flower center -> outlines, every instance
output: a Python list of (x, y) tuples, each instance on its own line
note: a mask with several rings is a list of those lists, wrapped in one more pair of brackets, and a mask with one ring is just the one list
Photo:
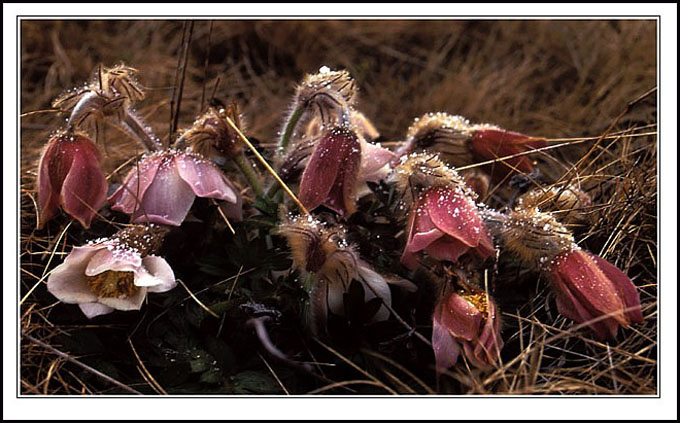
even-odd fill
[(485, 319), (488, 317), (488, 303), (486, 294), (482, 292), (480, 293), (469, 293), (461, 290), (458, 295), (460, 295), (477, 308)]
[(134, 273), (127, 271), (106, 271), (93, 276), (87, 276), (87, 284), (91, 291), (96, 295), (103, 298), (111, 298), (130, 297), (137, 293), (139, 289), (134, 283)]

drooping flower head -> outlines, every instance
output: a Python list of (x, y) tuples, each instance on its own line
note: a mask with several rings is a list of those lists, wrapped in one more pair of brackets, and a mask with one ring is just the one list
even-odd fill
[(98, 141), (104, 123), (111, 124), (124, 132), (137, 141), (148, 150), (156, 150), (161, 148), (160, 141), (150, 128), (132, 108), (137, 102), (143, 100), (145, 96), (143, 87), (136, 78), (137, 70), (127, 66), (120, 64), (110, 68), (105, 68), (100, 65), (96, 68), (90, 81), (82, 86), (64, 92), (52, 102), (53, 107), (70, 112), (68, 123), (69, 127), (85, 131)]
[(111, 209), (132, 215), (134, 223), (150, 222), (178, 226), (184, 221), (193, 203), (196, 196), (222, 200), (235, 207), (227, 209), (229, 217), (240, 218), (239, 195), (234, 186), (214, 163), (195, 153), (170, 149), (156, 152), (144, 156), (137, 165), (130, 170), (123, 183), (108, 199), (113, 203)]
[(147, 226), (134, 226), (120, 231), (112, 237), (95, 240), (83, 246), (75, 247), (62, 263), (51, 272), (47, 282), (47, 290), (64, 303), (77, 304), (88, 318), (109, 313), (115, 310), (140, 310), (148, 292), (165, 292), (175, 287), (176, 283), (173, 271), (165, 260), (152, 254), (158, 247), (166, 230), (153, 224)]
[(41, 156), (38, 168), (38, 202), (40, 210), (40, 224), (41, 228), (54, 215), (59, 205), (68, 214), (79, 221), (84, 227), (89, 228), (90, 224), (96, 213), (105, 203), (108, 185), (100, 165), (99, 154), (95, 145), (86, 135), (80, 132), (66, 131), (59, 131), (50, 138)]
[(244, 125), (235, 102), (226, 107), (219, 105), (215, 106), (211, 106), (193, 123), (192, 127), (183, 133), (177, 143), (183, 143), (193, 152), (200, 154), (220, 164), (224, 164), (226, 158), (233, 158), (243, 150), (243, 142), (239, 139), (238, 135), (231, 126), (227, 123), (226, 118), (229, 117), (240, 130), (244, 131)]
[(537, 209), (516, 209), (506, 216), (496, 215), (488, 219), (494, 232), (499, 234), (506, 248), (512, 252), (525, 262), (547, 276), (556, 295), (558, 311), (566, 317), (580, 323), (585, 323), (600, 339), (615, 338), (619, 326), (628, 327), (630, 323), (643, 321), (639, 296), (634, 283), (620, 270), (602, 258), (577, 246), (570, 232), (549, 213), (541, 212)]
[(476, 194), (467, 188), (458, 174), (439, 160), (437, 156), (415, 153), (402, 158), (400, 164), (396, 166), (391, 177), (403, 199), (402, 208), (408, 212), (408, 234), (407, 243), (401, 259), (402, 264), (411, 269), (418, 268), (420, 257), (424, 253), (438, 260), (444, 260), (455, 262), (465, 253), (472, 252), (484, 260), (495, 252), (492, 241), (475, 202)]
[[(310, 297), (310, 312), (313, 331), (320, 332), (324, 330), (328, 310), (337, 315), (345, 315), (343, 294), (348, 291), (351, 281), (356, 280), (363, 284), (365, 301), (377, 297), (381, 298), (384, 304), (391, 305), (391, 294), (387, 283), (394, 283), (411, 290), (415, 289), (414, 285), (402, 279), (380, 275), (361, 259), (353, 247), (347, 243), (343, 228), (326, 225), (310, 216), (299, 216), (290, 218), (278, 228), (277, 232), (281, 235), (285, 236), (291, 249), (294, 265), (307, 278)], [(388, 309), (383, 304), (374, 317), (374, 320), (386, 320), (389, 315)]]
[[(302, 203), (311, 210), (323, 204), (341, 215), (349, 215), (355, 212), (357, 198), (363, 194), (361, 188), (368, 181), (376, 181), (386, 176), (389, 171), (387, 164), (394, 157), (390, 151), (372, 143), (367, 142), (353, 131), (343, 126), (334, 126), (312, 141), (309, 149), (305, 152), (293, 149), (289, 159), (284, 161), (283, 174), (288, 177), (292, 176), (296, 167), (292, 160), (298, 160), (298, 164), (310, 154), (302, 173), (298, 195)], [(288, 167), (285, 163), (292, 163)]]
[(323, 123), (329, 123), (337, 119), (337, 117), (343, 113), (349, 113), (349, 108), (355, 105), (357, 98), (357, 88), (354, 80), (347, 70), (340, 70), (334, 71), (325, 66), (320, 68), (319, 72), (306, 75), (303, 80), (296, 89), (295, 105), (301, 107), (313, 114), (318, 114)]
[(435, 355), (436, 368), (440, 372), (453, 366), (457, 361), (460, 354), (464, 355), (467, 362), (478, 368), (488, 369), (498, 362), (499, 353), (504, 344), (500, 334), (500, 317), (496, 304), (485, 292), (471, 289), (460, 289), (442, 297), (435, 307), (433, 318), (432, 344)]
[[(405, 145), (397, 152), (397, 157), (419, 150), (424, 150), (440, 153), (443, 160), (452, 166), (459, 167), (476, 163), (514, 155), (545, 146), (545, 139), (531, 137), (520, 133), (504, 130), (496, 126), (487, 124), (472, 124), (466, 119), (460, 116), (455, 116), (441, 113), (429, 113), (417, 118), (408, 130)], [(530, 173), (533, 169), (533, 162), (526, 155), (508, 159), (486, 166), (494, 178), (498, 180), (514, 170), (526, 173)]]

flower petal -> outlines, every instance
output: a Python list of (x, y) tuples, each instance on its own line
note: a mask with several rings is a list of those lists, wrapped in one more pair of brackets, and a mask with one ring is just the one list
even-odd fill
[(135, 272), (141, 266), (142, 262), (141, 256), (137, 253), (131, 250), (109, 248), (102, 248), (93, 255), (86, 266), (84, 274), (88, 276), (93, 276), (106, 271), (120, 271)]
[(96, 316), (111, 313), (114, 309), (106, 305), (95, 302), (91, 302), (87, 303), (78, 304), (80, 308), (87, 318), (91, 319)]
[(429, 214), (430, 218), (436, 227), (447, 234), (459, 240), (470, 247), (478, 247), (482, 233), (486, 230), (482, 221), (479, 215), (478, 209), (472, 200), (466, 196), (462, 190), (436, 187), (425, 192), (426, 209)]
[[(329, 206), (350, 212), (353, 205), (352, 199), (361, 158), (360, 145), (356, 135), (342, 128), (334, 128), (321, 138), (313, 152), (303, 173), (298, 194), (300, 201), (310, 210), (330, 200)], [(336, 191), (330, 196), (334, 187)]]
[(62, 264), (58, 266), (51, 272), (47, 282), (47, 290), (64, 303), (80, 303), (96, 301), (97, 297), (89, 288), (85, 276), (85, 270), (88, 260), (96, 253), (97, 249), (90, 246), (85, 246), (81, 247), (75, 247)]
[(455, 337), (464, 339), (469, 341), (475, 339), (479, 334), (482, 321), (482, 316), (479, 310), (472, 304), (460, 295), (454, 293), (442, 304), (435, 309), (436, 316), (439, 320)]
[(59, 204), (59, 189), (70, 166), (70, 158), (68, 163), (64, 163), (56, 157), (59, 153), (57, 145), (58, 141), (51, 139), (48, 143), (40, 159), (37, 184), (38, 190), (38, 201), (40, 212), (40, 226), (42, 227), (54, 214)]
[(177, 284), (174, 273), (172, 269), (165, 259), (153, 255), (149, 255), (142, 259), (143, 267), (147, 270), (150, 277), (135, 281), (135, 285), (140, 286), (147, 286), (147, 291), (157, 293), (169, 291), (174, 288)]
[(641, 322), (645, 319), (642, 314), (639, 295), (635, 285), (631, 279), (624, 273), (612, 264), (596, 255), (588, 253), (599, 268), (618, 290), (619, 293), (624, 302), (629, 309), (626, 314), (629, 319), (634, 322)]
[(108, 184), (100, 165), (97, 151), (95, 145), (86, 137), (77, 137), (80, 139), (75, 150), (69, 172), (63, 182), (60, 195), (63, 210), (79, 221), (84, 227), (88, 228), (97, 211), (105, 204)]
[(375, 144), (366, 141), (362, 138), (360, 139), (361, 153), (361, 164), (359, 174), (359, 179), (362, 181), (378, 181), (385, 178), (390, 171), (389, 163), (394, 159), (394, 152)]
[(458, 262), (456, 261), (471, 248), (454, 238), (449, 236), (445, 236), (430, 244), (425, 250), (425, 252), (437, 260), (443, 261)]
[(160, 165), (152, 184), (148, 186), (139, 208), (135, 214), (135, 223), (148, 222), (180, 226), (186, 217), (195, 198), (195, 194), (191, 187), (181, 178), (174, 160), (169, 160)]
[(432, 345), (435, 357), (435, 362), (438, 373), (453, 366), (456, 362), (460, 351), (460, 347), (458, 343), (444, 326), (439, 322), (437, 318), (433, 318)]
[(156, 153), (144, 158), (135, 166), (130, 170), (123, 183), (109, 198), (109, 201), (113, 203), (110, 209), (129, 214), (133, 214), (140, 206), (145, 193), (148, 188), (153, 182), (159, 167), (164, 160), (162, 154)]
[(232, 203), (237, 203), (237, 193), (234, 187), (222, 172), (211, 162), (203, 158), (196, 154), (180, 153), (176, 155), (175, 159), (180, 177), (189, 185), (195, 194), (200, 197), (213, 198), (222, 200)]
[(562, 254), (555, 258), (555, 264), (552, 271), (559, 273), (565, 285), (578, 301), (594, 315), (611, 314), (613, 319), (624, 325), (629, 323), (624, 313), (625, 305), (614, 284), (600, 269), (595, 263), (589, 254), (578, 248)]
[(384, 304), (391, 305), (391, 291), (385, 280), (381, 275), (369, 268), (367, 264), (361, 263), (358, 267), (358, 271), (362, 281), (368, 286), (364, 286), (364, 301), (367, 302), (372, 299), (378, 297), (382, 299), (383, 303), (373, 318), (374, 321), (388, 320), (390, 312)]
[[(543, 147), (546, 145), (545, 140), (538, 138), (534, 138), (520, 133), (494, 128), (484, 128), (474, 130), (472, 139), (470, 141), (470, 148), (478, 157), (484, 160), (491, 160), (496, 158), (509, 156), (521, 153), (530, 149)], [(523, 156), (505, 160), (506, 163), (522, 172), (528, 173), (533, 170), (533, 165), (528, 157)], [(506, 173), (512, 169), (502, 163), (494, 163), (494, 167), (501, 173)]]

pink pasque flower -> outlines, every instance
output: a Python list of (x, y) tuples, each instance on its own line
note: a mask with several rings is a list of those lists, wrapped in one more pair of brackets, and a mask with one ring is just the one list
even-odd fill
[(367, 142), (358, 136), (351, 130), (341, 126), (336, 126), (320, 137), (303, 172), (298, 193), (299, 199), (307, 208), (311, 210), (323, 204), (341, 215), (350, 215), (356, 211), (356, 202), (360, 185), (368, 181), (376, 181), (385, 177), (389, 172), (388, 164), (393, 158), (392, 152), (377, 145)]
[(108, 199), (113, 203), (111, 209), (133, 215), (135, 223), (150, 222), (178, 226), (184, 221), (193, 203), (196, 196), (223, 200), (233, 207), (223, 208), (229, 217), (239, 218), (241, 212), (239, 194), (233, 185), (215, 164), (196, 153), (174, 150), (164, 150), (152, 153), (144, 157), (128, 174), (123, 183)]
[(401, 262), (410, 269), (418, 268), (419, 257), (423, 252), (439, 260), (444, 260), (455, 262), (464, 254), (469, 251), (473, 251), (483, 259), (492, 255), (495, 251), (492, 240), (474, 202), (462, 189), (452, 186), (438, 186), (427, 189), (416, 201), (411, 211), (407, 244), (401, 258)]
[(79, 221), (84, 227), (88, 228), (97, 211), (105, 204), (108, 184), (101, 168), (97, 149), (93, 142), (83, 133), (62, 131), (51, 137), (40, 159), (38, 170), (38, 200), (40, 211), (40, 227), (52, 218), (59, 206), (68, 214)]
[[(575, 248), (558, 254), (547, 266), (553, 288), (556, 294), (558, 311), (566, 317), (580, 323), (586, 323), (600, 339), (615, 338), (619, 326), (628, 327), (631, 322), (640, 322), (644, 320), (641, 310), (639, 295), (634, 284), (628, 276), (610, 263), (594, 254), (579, 248)], [(603, 319), (597, 319), (605, 316), (610, 316)]]
[(433, 327), (432, 342), (437, 370), (442, 371), (451, 367), (456, 363), (461, 350), (468, 362), (476, 367), (484, 369), (491, 367), (497, 362), (499, 352), (503, 346), (503, 341), (500, 335), (500, 318), (497, 313), (497, 306), (484, 292), (478, 293), (459, 291), (446, 296), (436, 305), (433, 317)]
[(153, 255), (141, 256), (140, 251), (115, 238), (96, 241), (83, 246), (75, 247), (62, 263), (51, 272), (47, 282), (47, 290), (64, 303), (77, 304), (88, 318), (118, 310), (140, 310), (148, 292), (164, 292), (176, 287), (176, 281), (172, 269), (164, 259)]

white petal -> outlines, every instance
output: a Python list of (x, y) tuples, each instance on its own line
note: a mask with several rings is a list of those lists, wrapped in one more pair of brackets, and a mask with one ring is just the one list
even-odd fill
[(81, 311), (90, 319), (99, 315), (111, 313), (114, 309), (103, 304), (95, 302), (90, 302), (88, 303), (79, 304)]
[(343, 286), (339, 283), (328, 283), (328, 288), (327, 297), (328, 307), (331, 312), (337, 315), (343, 316), (345, 313), (344, 304), (344, 300), (343, 295), (345, 291)]
[[(360, 264), (358, 268), (359, 269), (359, 273), (364, 283), (365, 301), (367, 301), (377, 296), (383, 300), (383, 303), (391, 306), (391, 293), (389, 287), (382, 276), (364, 265)], [(372, 320), (386, 320), (389, 316), (389, 311), (385, 305), (382, 305)]]
[(135, 286), (148, 286), (148, 292), (154, 292), (158, 293), (168, 291), (174, 288), (177, 284), (174, 272), (166, 260), (160, 257), (149, 255), (143, 259), (143, 267), (148, 271), (146, 276), (135, 281)]
[(86, 247), (76, 247), (63, 263), (58, 266), (51, 272), (47, 282), (47, 290), (64, 303), (80, 303), (96, 301), (97, 297), (89, 289), (85, 275), (85, 268), (89, 259), (97, 250), (88, 246)]

